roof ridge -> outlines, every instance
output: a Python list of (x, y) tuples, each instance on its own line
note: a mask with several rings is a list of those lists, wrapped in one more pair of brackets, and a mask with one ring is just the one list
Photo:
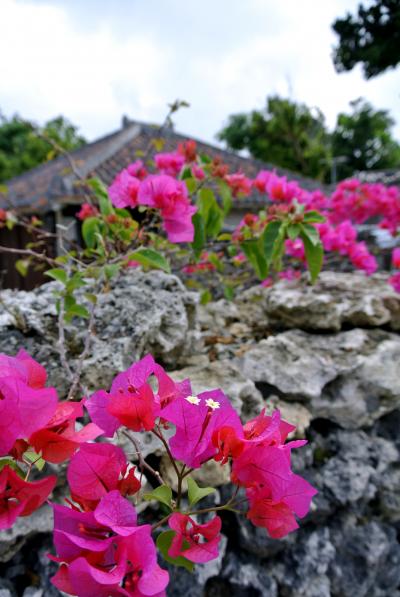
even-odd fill
[[(98, 152), (86, 160), (83, 167), (77, 167), (76, 169), (82, 177), (86, 177), (90, 172), (94, 170), (111, 157), (128, 142), (140, 134), (141, 128), (139, 124), (133, 122), (118, 132), (114, 141), (110, 143), (104, 148), (100, 148)], [(65, 189), (69, 192), (72, 190), (76, 174), (72, 172), (62, 178)]]

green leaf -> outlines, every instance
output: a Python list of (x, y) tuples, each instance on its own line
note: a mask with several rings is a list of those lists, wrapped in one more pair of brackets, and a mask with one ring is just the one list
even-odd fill
[(201, 488), (197, 485), (196, 481), (190, 477), (187, 478), (188, 492), (188, 496), (189, 504), (192, 506), (198, 502), (205, 497), (216, 491), (215, 489), (211, 487)]
[(34, 463), (34, 466), (40, 471), (43, 469), (46, 463), (45, 460), (34, 451), (33, 450), (29, 450), (24, 453), (24, 458), (28, 460), (29, 462)]
[(185, 180), (191, 178), (193, 178), (191, 168), (188, 166), (186, 166), (183, 170), (180, 176), (181, 180)]
[(209, 253), (208, 257), (208, 261), (215, 266), (216, 269), (220, 272), (222, 272), (224, 268), (223, 263), (218, 257), (216, 253)]
[(203, 188), (199, 191), (197, 204), (198, 206), (198, 213), (204, 218), (204, 228), (206, 237), (214, 237), (218, 235), (222, 227), (224, 216), (223, 210), (219, 207), (213, 191), (209, 188)]
[(204, 164), (211, 164), (212, 162), (212, 161), (211, 157), (206, 154), (203, 153), (199, 155), (200, 161)]
[(302, 232), (301, 237), (303, 241), (305, 252), (306, 259), (312, 283), (315, 282), (321, 270), (323, 262), (323, 247), (321, 243), (314, 245), (306, 234)]
[(92, 178), (87, 180), (88, 185), (91, 189), (98, 200), (101, 213), (106, 216), (114, 213), (114, 209), (109, 198), (107, 189), (101, 180), (97, 178)]
[(100, 220), (95, 217), (89, 217), (83, 221), (82, 228), (82, 235), (84, 240), (87, 247), (92, 249), (96, 247), (97, 243), (96, 235), (100, 230)]
[(320, 239), (318, 230), (313, 226), (310, 224), (302, 224), (301, 227), (303, 234), (307, 236), (310, 241), (314, 246), (320, 244)]
[(276, 249), (276, 244), (281, 232), (282, 222), (276, 221), (271, 221), (265, 228), (261, 236), (261, 241), (263, 246), (264, 252), (264, 256), (268, 266), (268, 268), (271, 263)]
[(94, 294), (89, 293), (85, 293), (85, 298), (93, 304), (96, 305), (98, 300), (98, 297)]
[(212, 299), (212, 295), (210, 291), (210, 290), (207, 289), (203, 291), (200, 296), (200, 303), (201, 305), (205, 305), (209, 303)]
[(171, 504), (172, 500), (172, 491), (170, 487), (165, 485), (161, 485), (155, 489), (150, 493), (146, 494), (143, 496), (146, 501), (156, 500), (162, 503), (171, 509), (173, 508)]
[(30, 262), (31, 261), (27, 260), (21, 259), (22, 260), (17, 260), (15, 264), (15, 267), (19, 274), (24, 277), (26, 276), (29, 268)]
[(186, 178), (184, 181), (187, 187), (189, 194), (190, 194), (194, 193), (197, 187), (197, 183), (196, 179), (192, 178)]
[(104, 267), (104, 271), (106, 276), (109, 280), (117, 274), (120, 268), (120, 264), (109, 264)]
[(305, 213), (303, 221), (306, 223), (321, 223), (325, 222), (326, 218), (321, 214), (317, 211), (312, 210)]
[(224, 181), (220, 180), (218, 184), (223, 207), (223, 214), (225, 218), (231, 210), (232, 206), (232, 193), (230, 188), (228, 184)]
[(289, 224), (287, 231), (288, 237), (292, 240), (296, 239), (299, 236), (301, 229), (299, 225), (300, 224)]
[(3, 457), (5, 458), (0, 458), (0, 471), (7, 466), (8, 466), (16, 472), (19, 476), (23, 478), (25, 477), (25, 473), (19, 468), (17, 464), (13, 459), (8, 457)]
[(229, 285), (225, 285), (223, 289), (224, 295), (227, 300), (232, 301), (234, 297), (235, 292), (234, 291), (234, 287), (233, 287)]
[(84, 281), (80, 272), (76, 272), (66, 283), (66, 290), (68, 294), (72, 293), (75, 289), (80, 288), (86, 285), (85, 279)]
[(86, 307), (83, 306), (75, 303), (66, 309), (65, 315), (65, 319), (70, 322), (73, 317), (81, 317), (87, 319), (90, 317), (90, 314)]
[(176, 566), (185, 568), (191, 573), (194, 569), (194, 563), (181, 556), (173, 558), (167, 554), (171, 546), (172, 541), (175, 535), (175, 531), (171, 530), (162, 532), (157, 538), (156, 544), (159, 551), (162, 555), (165, 561)]
[(197, 212), (193, 215), (192, 220), (194, 227), (194, 239), (191, 245), (194, 251), (196, 258), (198, 259), (205, 244), (206, 240), (205, 232), (204, 219), (200, 213)]
[(232, 234), (230, 233), (223, 233), (219, 235), (218, 234), (217, 240), (220, 241), (231, 241), (232, 239)]
[(146, 248), (142, 247), (130, 254), (129, 259), (134, 260), (140, 263), (141, 265), (155, 269), (160, 269), (168, 273), (171, 273), (170, 265), (168, 261), (165, 257), (155, 250), (150, 248)]
[(253, 239), (249, 240), (243, 241), (240, 245), (242, 249), (248, 260), (253, 267), (256, 273), (257, 277), (261, 280), (265, 279), (268, 273), (268, 265), (264, 255), (260, 248), (259, 243), (257, 239)]
[(64, 269), (60, 268), (54, 268), (56, 269), (51, 269), (45, 272), (45, 274), (53, 279), (62, 283), (65, 285), (67, 283), (68, 277), (67, 273)]

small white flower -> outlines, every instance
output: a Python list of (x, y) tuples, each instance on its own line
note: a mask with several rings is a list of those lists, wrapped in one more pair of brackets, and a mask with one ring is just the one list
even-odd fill
[(214, 410), (219, 408), (220, 407), (220, 403), (210, 398), (205, 401), (205, 402), (207, 406), (208, 407)]
[(190, 403), (195, 405), (199, 405), (199, 404), (201, 400), (196, 396), (188, 396), (184, 398)]

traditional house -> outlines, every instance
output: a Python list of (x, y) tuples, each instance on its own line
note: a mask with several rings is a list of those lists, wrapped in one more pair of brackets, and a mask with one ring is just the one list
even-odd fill
[[(76, 240), (80, 242), (80, 223), (75, 216), (83, 199), (81, 190), (76, 183), (79, 177), (98, 176), (107, 186), (111, 183), (117, 173), (145, 152), (153, 144), (152, 154), (158, 150), (153, 148), (162, 145), (161, 151), (174, 151), (180, 142), (187, 140), (187, 136), (177, 133), (173, 129), (132, 121), (124, 117), (121, 129), (94, 142), (90, 143), (71, 153), (70, 157), (60, 156), (6, 182), (7, 192), (7, 202), (0, 197), (0, 208), (7, 209), (12, 205), (15, 210), (25, 214), (38, 216), (44, 223), (48, 230), (55, 233), (62, 227)], [(213, 158), (219, 156), (230, 168), (231, 172), (241, 171), (249, 177), (254, 177), (260, 169), (275, 169), (279, 175), (287, 175), (289, 179), (297, 180), (301, 186), (310, 190), (321, 187), (320, 183), (251, 158), (247, 158), (197, 140), (199, 152), (206, 153)], [(29, 289), (45, 281), (41, 272), (31, 272), (24, 278), (15, 270), (15, 263), (20, 256), (0, 252), (0, 282), (2, 287)], [(230, 216), (228, 224), (232, 226), (238, 223), (244, 213), (260, 210), (265, 203), (265, 199), (259, 193), (255, 193), (236, 202)], [(0, 229), (0, 245), (22, 249), (31, 239), (24, 229), (17, 226), (11, 231), (4, 227)], [(49, 240), (48, 247), (49, 254), (57, 254), (58, 248), (56, 240)]]

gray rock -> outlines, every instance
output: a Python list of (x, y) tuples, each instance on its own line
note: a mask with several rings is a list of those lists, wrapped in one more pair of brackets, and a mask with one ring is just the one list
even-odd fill
[(0, 541), (0, 562), (7, 562), (21, 549), (28, 539), (37, 534), (49, 532), (53, 530), (53, 515), (51, 506), (45, 505), (27, 517), (19, 517), (14, 525), (9, 529), (2, 531)]
[[(387, 282), (387, 276), (379, 274), (368, 277), (359, 272), (347, 273), (326, 271), (321, 273), (317, 282), (314, 286), (309, 285), (306, 276), (297, 281), (281, 281), (268, 288), (257, 291), (264, 311), (264, 319), (271, 325), (282, 327), (311, 330), (340, 331), (343, 326), (362, 327), (377, 327), (386, 325), (394, 330), (400, 329), (400, 295), (395, 292)], [(245, 292), (241, 299), (247, 303), (248, 297)], [(260, 320), (260, 315), (258, 311), (256, 325)], [(254, 290), (252, 296), (254, 301)]]
[(333, 542), (337, 548), (337, 555), (331, 566), (331, 572), (333, 595), (348, 597), (385, 597), (392, 594), (400, 586), (400, 546), (396, 538), (396, 532), (394, 528), (374, 522), (369, 523), (355, 528), (347, 528), (345, 534), (342, 529), (333, 534)]
[(240, 360), (240, 369), (245, 376), (258, 383), (263, 382), (276, 389), (281, 394), (293, 399), (310, 400), (319, 397), (324, 386), (334, 379), (341, 373), (354, 370), (360, 359), (360, 353), (367, 344), (368, 340), (367, 333), (362, 330), (354, 330), (333, 335), (315, 336), (299, 330), (293, 330), (276, 335), (261, 341), (252, 348), (248, 350)]
[(229, 581), (229, 594), (236, 597), (253, 595), (261, 597), (277, 597), (278, 594), (276, 581), (273, 578), (263, 567), (243, 558), (238, 558), (236, 555), (230, 554), (224, 563), (222, 577)]
[[(130, 271), (112, 282), (111, 291), (98, 296), (95, 321), (95, 333), (91, 355), (84, 363), (82, 380), (91, 389), (108, 386), (116, 372), (127, 367), (145, 353), (150, 352), (165, 363), (175, 363), (185, 354), (191, 351), (198, 340), (196, 321), (197, 295), (187, 291), (178, 278), (156, 271), (146, 274), (140, 271)], [(0, 307), (0, 350), (11, 354), (23, 346), (47, 367), (50, 382), (62, 392), (67, 390), (65, 375), (60, 366), (57, 347), (58, 338), (54, 291), (58, 286), (56, 282), (47, 284), (31, 292), (21, 292), (5, 290), (0, 293), (2, 302), (6, 307)], [(76, 320), (66, 328), (66, 342), (72, 367), (82, 348), (87, 334), (87, 324), (81, 320)], [(85, 287), (84, 292), (90, 291), (90, 287)], [(12, 317), (11, 312), (20, 314)]]
[(194, 365), (171, 373), (172, 379), (181, 380), (187, 378), (191, 379), (193, 392), (197, 394), (203, 391), (219, 388), (229, 397), (234, 407), (242, 417), (245, 420), (257, 415), (264, 406), (264, 402), (261, 394), (257, 389), (252, 381), (243, 376), (239, 367), (230, 361), (225, 360), (211, 362), (207, 365), (200, 363), (198, 366)]
[(222, 564), (226, 549), (227, 542), (226, 537), (222, 536), (220, 544), (219, 554), (218, 558), (205, 564), (197, 565), (192, 573), (183, 568), (179, 568), (171, 565), (166, 566), (164, 561), (161, 566), (168, 569), (170, 576), (170, 583), (167, 590), (168, 597), (197, 597), (203, 597), (206, 583), (211, 578), (220, 574)]
[(303, 532), (292, 549), (288, 550), (278, 562), (268, 564), (267, 568), (273, 576), (277, 579), (279, 587), (279, 594), (283, 597), (325, 597), (331, 597), (329, 569), (336, 556), (336, 550), (331, 540), (329, 528), (320, 528), (310, 533)]
[(372, 425), (378, 418), (397, 409), (400, 404), (400, 382), (398, 372), (400, 368), (400, 339), (397, 335), (377, 330), (356, 330), (326, 335), (314, 335), (298, 330), (292, 330), (262, 340), (244, 354), (239, 361), (240, 368), (244, 375), (261, 386), (266, 394), (276, 392), (281, 397), (288, 400), (309, 401), (308, 408), (313, 418), (324, 418), (335, 422), (345, 428), (357, 428)]

